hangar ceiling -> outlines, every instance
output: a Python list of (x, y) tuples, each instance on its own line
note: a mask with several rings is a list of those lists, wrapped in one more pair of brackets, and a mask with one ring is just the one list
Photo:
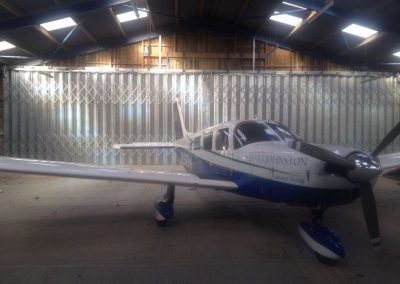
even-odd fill
[[(78, 55), (136, 42), (152, 36), (174, 32), (211, 31), (247, 37), (251, 37), (285, 48), (327, 59), (339, 64), (344, 64), (358, 70), (375, 70), (396, 71), (400, 65), (400, 58), (393, 55), (400, 50), (400, 25), (397, 20), (400, 2), (392, 0), (355, 0), (351, 1), (339, 0), (291, 0), (286, 2), (278, 0), (155, 0), (89, 0), (85, 1), (69, 0), (0, 0), (0, 43), (4, 41), (17, 47), (0, 51), (0, 62), (13, 65), (26, 64), (41, 64), (56, 60), (73, 58)], [(341, 31), (351, 24), (357, 24), (377, 31), (371, 36), (364, 38), (349, 34)], [(66, 28), (55, 30), (45, 30), (40, 24), (61, 19), (69, 17), (77, 24)], [(148, 11), (148, 15), (131, 21), (119, 22), (118, 15), (131, 11), (137, 16)], [(282, 16), (301, 20), (294, 26), (271, 20), (271, 16)]]

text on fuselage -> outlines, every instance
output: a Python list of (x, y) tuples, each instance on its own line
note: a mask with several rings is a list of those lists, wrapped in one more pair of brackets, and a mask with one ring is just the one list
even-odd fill
[(308, 163), (308, 159), (309, 158), (305, 157), (290, 155), (277, 155), (276, 153), (270, 152), (253, 152), (248, 155), (248, 160), (249, 162), (265, 166), (280, 165), (299, 167), (306, 167)]

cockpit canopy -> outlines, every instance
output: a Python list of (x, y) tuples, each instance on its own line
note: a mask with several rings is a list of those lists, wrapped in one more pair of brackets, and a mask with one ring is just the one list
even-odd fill
[(206, 150), (222, 151), (230, 149), (238, 149), (242, 147), (253, 143), (269, 141), (297, 141), (301, 140), (297, 135), (290, 131), (290, 129), (276, 121), (252, 120), (250, 121), (241, 121), (235, 124), (229, 124), (220, 126), (203, 132), (202, 135), (194, 138), (193, 148), (197, 149), (202, 148)]
[(285, 126), (276, 122), (272, 121), (247, 121), (239, 124), (234, 128), (233, 137), (234, 148), (237, 149), (246, 145), (259, 142), (272, 141), (297, 141), (301, 139), (292, 132)]

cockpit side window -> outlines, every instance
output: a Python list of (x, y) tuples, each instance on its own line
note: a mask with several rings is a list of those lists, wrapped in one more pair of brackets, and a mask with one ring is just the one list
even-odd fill
[(301, 140), (298, 136), (293, 133), (289, 128), (283, 125), (276, 122), (267, 122), (268, 126), (272, 128), (284, 141), (297, 141)]
[(253, 143), (267, 141), (281, 141), (281, 139), (277, 136), (275, 132), (265, 124), (261, 122), (252, 121), (250, 122), (242, 123), (237, 126), (234, 132), (234, 148), (237, 149), (246, 145)]
[(213, 134), (212, 132), (208, 132), (203, 134), (203, 149), (205, 150), (207, 150), (211, 151), (212, 149), (212, 140)]
[(198, 136), (194, 138), (193, 149), (196, 150), (200, 149), (201, 136)]
[(229, 128), (225, 128), (218, 130), (216, 133), (215, 149), (218, 150), (228, 150), (229, 146)]

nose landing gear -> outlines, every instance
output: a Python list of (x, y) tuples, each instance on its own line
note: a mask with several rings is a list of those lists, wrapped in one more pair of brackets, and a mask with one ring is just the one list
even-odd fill
[(322, 221), (322, 216), (325, 209), (320, 207), (311, 210), (314, 217), (312, 224), (303, 223), (299, 223), (299, 232), (301, 236), (305, 242), (316, 255), (317, 259), (322, 263), (326, 265), (332, 265), (336, 264), (339, 260), (345, 258), (345, 250), (343, 245), (341, 241), (338, 236), (327, 228), (321, 225)]
[(165, 194), (163, 199), (155, 203), (154, 214), (154, 218), (158, 226), (166, 226), (168, 221), (168, 220), (173, 219), (172, 218), (174, 214), (174, 208), (175, 190), (175, 186), (173, 185), (168, 185), (167, 187), (167, 191)]

